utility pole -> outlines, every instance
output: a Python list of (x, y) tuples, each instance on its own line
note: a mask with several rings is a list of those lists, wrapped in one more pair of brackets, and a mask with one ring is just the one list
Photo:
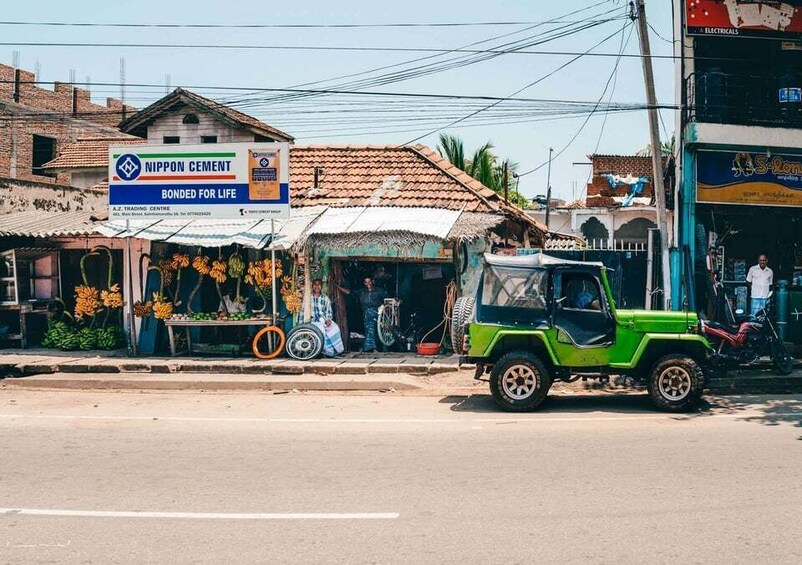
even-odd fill
[(646, 92), (651, 147), (653, 175), (652, 184), (654, 192), (657, 211), (657, 220), (660, 233), (661, 266), (662, 278), (662, 301), (664, 310), (670, 307), (671, 285), (669, 255), (669, 237), (667, 221), (665, 190), (663, 179), (662, 154), (660, 142), (657, 105), (645, 7), (645, 0), (635, 0), (635, 7), (630, 18), (637, 19), (641, 55)]
[(547, 173), (547, 184), (546, 205), (545, 222), (547, 229), (550, 227), (550, 220), (551, 198), (551, 192), (550, 175), (552, 159), (553, 148), (549, 147), (549, 155)]
[(504, 199), (506, 204), (509, 204), (509, 190), (508, 167), (508, 161), (505, 159), (503, 163), (502, 176), (502, 180), (504, 192)]

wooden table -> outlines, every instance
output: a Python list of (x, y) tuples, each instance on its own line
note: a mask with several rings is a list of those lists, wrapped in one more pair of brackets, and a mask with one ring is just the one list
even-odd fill
[(188, 353), (192, 354), (191, 328), (196, 327), (217, 327), (268, 326), (272, 325), (272, 320), (268, 318), (260, 319), (234, 320), (186, 320), (170, 319), (164, 320), (168, 333), (171, 355), (176, 357), (177, 353), (175, 344), (174, 331), (174, 327), (185, 327), (187, 337)]

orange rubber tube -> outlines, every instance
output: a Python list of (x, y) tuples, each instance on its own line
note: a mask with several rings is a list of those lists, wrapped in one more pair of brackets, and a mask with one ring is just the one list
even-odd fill
[[(254, 337), (252, 344), (252, 350), (255, 357), (262, 360), (268, 360), (277, 357), (283, 350), (285, 345), (286, 339), (284, 332), (278, 326), (270, 325), (272, 326), (267, 326), (257, 332)], [(259, 351), (258, 346), (259, 339), (271, 332), (278, 334), (279, 342), (278, 347), (272, 352), (268, 354), (265, 354)]]

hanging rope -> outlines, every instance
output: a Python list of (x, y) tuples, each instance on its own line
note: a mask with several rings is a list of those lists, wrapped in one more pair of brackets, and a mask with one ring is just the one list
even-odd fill
[(442, 346), (446, 335), (450, 334), (451, 318), (454, 305), (456, 300), (457, 290), (456, 282), (453, 279), (446, 287), (446, 296), (443, 311), (443, 318), (439, 323), (423, 336), (419, 343), (425, 343), (427, 337), (443, 325), (443, 332), (438, 343)]

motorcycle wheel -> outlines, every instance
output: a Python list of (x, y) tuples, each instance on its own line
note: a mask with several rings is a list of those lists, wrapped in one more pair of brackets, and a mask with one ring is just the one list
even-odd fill
[(793, 370), (793, 358), (782, 340), (772, 340), (771, 347), (771, 354), (772, 362), (777, 373), (784, 376), (790, 374)]

